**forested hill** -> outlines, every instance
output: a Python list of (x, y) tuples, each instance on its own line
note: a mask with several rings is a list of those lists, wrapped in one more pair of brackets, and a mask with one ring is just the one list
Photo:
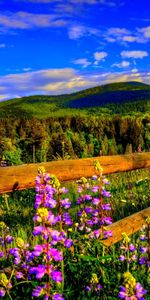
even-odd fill
[(0, 103), (0, 118), (11, 117), (25, 117), (29, 118), (34, 117), (40, 118), (57, 117), (71, 115), (76, 115), (80, 112), (80, 113), (85, 115), (90, 114), (114, 114), (118, 113), (123, 114), (146, 113), (150, 112), (150, 85), (142, 83), (136, 82), (124, 82), (120, 83), (114, 83), (87, 89), (82, 91), (71, 94), (61, 95), (55, 96), (41, 95), (31, 96), (8, 100)]

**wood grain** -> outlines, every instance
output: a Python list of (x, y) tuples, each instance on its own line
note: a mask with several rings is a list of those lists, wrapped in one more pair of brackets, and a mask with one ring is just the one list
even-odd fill
[(30, 164), (8, 167), (0, 167), (0, 193), (4, 193), (9, 192), (16, 190), (28, 189), (35, 186), (35, 176), (36, 178), (38, 168), (42, 166), (45, 167), (46, 172), (56, 175), (60, 181), (78, 180), (82, 177), (91, 177), (95, 172), (93, 165), (94, 160), (98, 160), (103, 168), (104, 172), (102, 173), (107, 174), (132, 170), (143, 168), (150, 168), (150, 152), (146, 153), (138, 153), (126, 155), (104, 156), (93, 158), (89, 158), (73, 160), (65, 160), (48, 162), (46, 163)]
[(129, 235), (130, 235), (140, 230), (141, 228), (145, 223), (146, 218), (149, 217), (150, 217), (150, 207), (148, 208), (143, 210), (130, 216), (120, 220), (106, 227), (107, 229), (112, 231), (113, 236), (101, 242), (107, 246), (110, 246), (116, 243), (122, 239), (122, 233), (125, 232)]

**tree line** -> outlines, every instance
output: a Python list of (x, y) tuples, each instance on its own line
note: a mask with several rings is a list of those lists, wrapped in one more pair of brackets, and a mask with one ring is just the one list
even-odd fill
[(44, 162), (59, 159), (82, 158), (103, 155), (110, 155), (121, 154), (138, 151), (150, 151), (150, 116), (123, 116), (119, 115), (107, 116), (96, 116), (92, 115), (87, 116), (79, 115), (80, 116), (52, 117), (42, 120), (35, 118), (0, 118), (0, 156), (1, 160), (6, 160), (8, 165), (12, 165), (24, 163), (40, 162)]

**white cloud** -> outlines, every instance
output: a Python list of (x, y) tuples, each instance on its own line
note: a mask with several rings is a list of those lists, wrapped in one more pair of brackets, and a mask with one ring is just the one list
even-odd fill
[(123, 61), (120, 63), (115, 63), (111, 66), (114, 66), (120, 68), (125, 68), (129, 66), (130, 64), (131, 63), (127, 61)]
[(91, 65), (91, 62), (88, 61), (87, 58), (79, 58), (81, 59), (77, 59), (73, 61), (74, 64), (79, 65), (80, 65), (84, 68), (89, 67), (87, 66)]
[(135, 68), (130, 71), (133, 73), (137, 73), (139, 71), (137, 70), (139, 69)]
[(109, 55), (105, 52), (103, 51), (101, 52), (95, 52), (94, 55), (95, 62), (94, 63), (96, 66), (101, 60), (104, 61), (105, 60), (105, 56), (106, 57)]
[(85, 73), (85, 70), (83, 73), (74, 69), (49, 69), (29, 72), (17, 74), (10, 74), (6, 76), (0, 76), (0, 101), (7, 99), (24, 96), (40, 94), (47, 95), (47, 94), (54, 95), (70, 93), (91, 87), (114, 82), (129, 81), (142, 81), (146, 83), (150, 83), (150, 76), (146, 72), (141, 73), (140, 71), (136, 70), (128, 72), (106, 72), (102, 73), (96, 72), (90, 74), (89, 72)]
[(150, 26), (146, 27), (144, 27), (139, 29), (138, 31), (142, 33), (143, 33), (144, 37), (148, 39), (150, 38)]
[(130, 34), (130, 31), (125, 28), (113, 27), (114, 28), (109, 28), (108, 30), (108, 34), (111, 35), (117, 36), (120, 35), (126, 35)]
[(95, 36), (99, 34), (99, 30), (95, 29), (97, 28), (88, 27), (81, 25), (77, 25), (75, 26), (71, 26), (68, 31), (68, 35), (70, 39), (76, 40), (84, 36), (93, 36), (91, 35)]
[(85, 35), (86, 31), (86, 27), (78, 25), (79, 26), (73, 26), (69, 29), (68, 34), (70, 39), (74, 39), (75, 40), (80, 38)]
[(125, 28), (121, 28), (117, 27), (109, 28), (104, 34), (104, 39), (109, 42), (118, 42), (122, 44), (133, 43), (144, 43), (148, 42), (148, 37), (150, 37), (150, 25), (149, 27), (141, 28), (136, 29), (132, 31)]
[(128, 42), (136, 42), (137, 41), (137, 37), (129, 35), (127, 36), (123, 36), (122, 39), (123, 41)]
[(0, 48), (5, 48), (6, 46), (6, 44), (2, 43), (4, 44), (0, 44)]
[(24, 67), (22, 70), (22, 71), (27, 72), (31, 71), (33, 69), (29, 67)]
[(10, 12), (6, 14), (0, 14), (0, 26), (1, 24), (2, 28), (13, 29), (28, 29), (36, 27), (60, 27), (66, 25), (66, 21), (60, 18), (55, 14), (42, 14), (30, 13), (22, 11), (21, 11), (14, 13)]
[(121, 52), (121, 56), (124, 58), (130, 58), (139, 59), (137, 58), (141, 59), (147, 56), (148, 56), (148, 52), (146, 51), (135, 50), (133, 51), (127, 51), (125, 50)]

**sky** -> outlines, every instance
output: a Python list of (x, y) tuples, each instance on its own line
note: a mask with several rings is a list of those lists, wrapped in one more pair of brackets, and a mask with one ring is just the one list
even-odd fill
[(31, 95), (54, 95), (71, 93), (88, 88), (113, 82), (132, 81), (138, 81), (150, 84), (150, 0), (38, 0), (0, 0), (0, 101), (13, 98)]

